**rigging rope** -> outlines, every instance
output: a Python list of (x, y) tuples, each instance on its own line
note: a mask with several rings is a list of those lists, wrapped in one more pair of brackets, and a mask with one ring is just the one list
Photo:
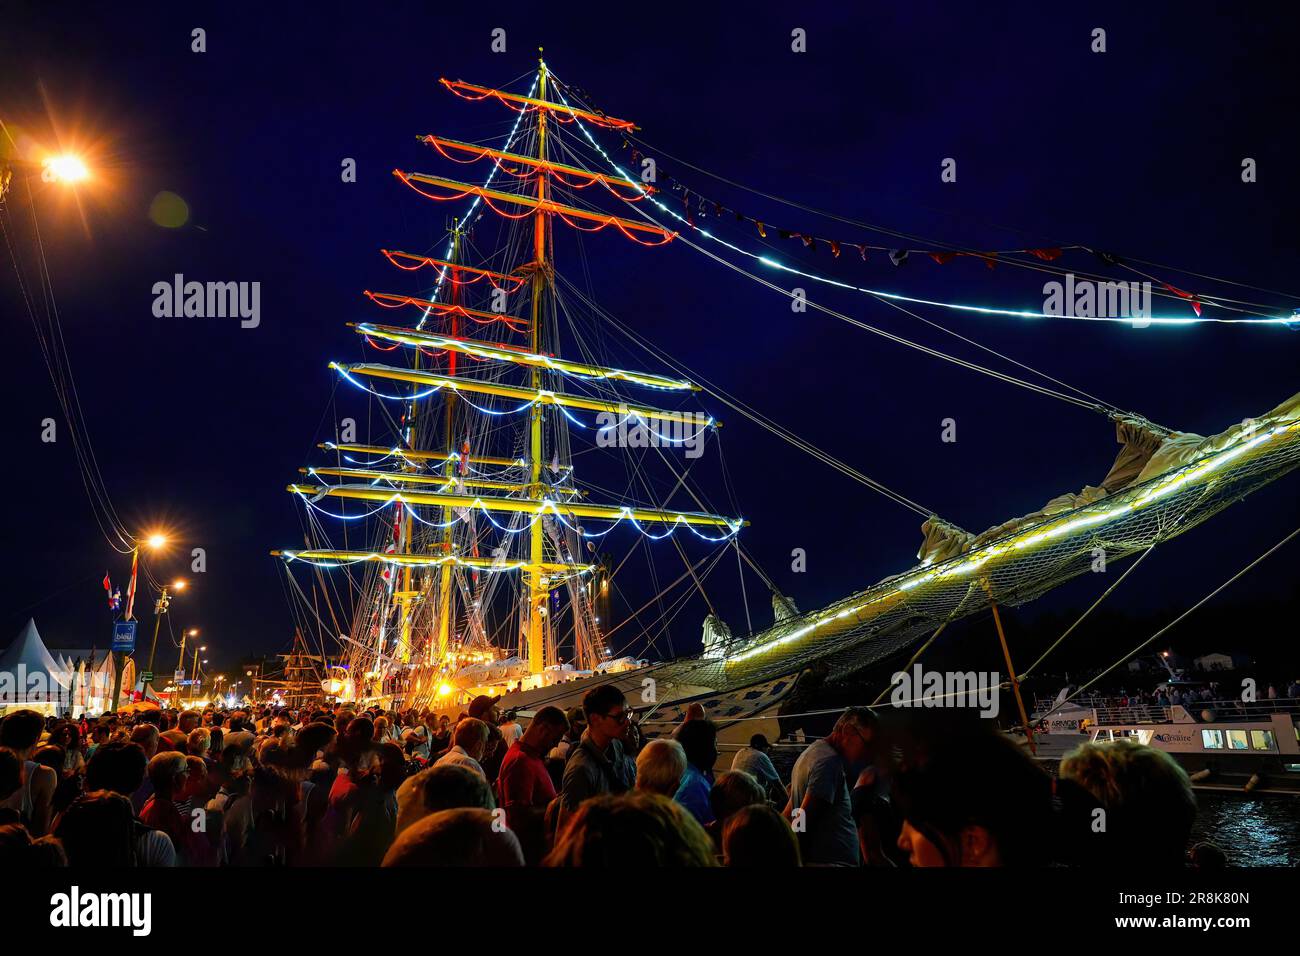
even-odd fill
[(1108, 674), (1131, 659), (1186, 618), (1295, 538), (1300, 535), (1299, 526), (1274, 545), (1173, 620), (1079, 688), (1039, 718), (1044, 719), (1059, 710), (1098, 682)]

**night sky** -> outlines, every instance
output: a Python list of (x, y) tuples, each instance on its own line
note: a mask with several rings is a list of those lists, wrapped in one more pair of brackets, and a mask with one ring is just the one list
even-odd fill
[[(876, 4), (853, 14), (794, 4), (696, 5), (539, 5), (540, 16), (502, 4), (322, 3), (275, 10), (239, 3), (147, 11), (148, 5), (44, 5), (0, 14), (0, 120), (39, 143), (84, 149), (97, 171), (75, 205), (61, 189), (38, 186), (36, 201), (68, 349), (99, 464), (120, 516), (136, 530), (163, 524), (208, 553), (208, 573), (192, 576), (176, 554), (157, 573), (185, 573), (196, 586), (172, 605), (175, 626), (201, 626), (220, 667), (244, 654), (286, 650), (293, 631), (271, 549), (301, 542), (295, 502), (282, 489), (329, 431), (330, 359), (360, 360), (357, 337), (344, 322), (393, 319), (361, 298), (363, 288), (418, 293), (421, 284), (386, 264), (379, 248), (442, 252), (448, 204), (430, 204), (392, 179), (393, 167), (460, 174), (413, 138), (428, 132), (469, 140), (504, 132), (515, 115), (494, 103), (465, 104), (436, 84), (440, 75), (496, 86), (532, 70), (540, 44), (552, 69), (612, 114), (636, 120), (646, 143), (724, 177), (822, 210), (963, 247), (985, 250), (1078, 243), (1292, 295), (1270, 294), (1149, 267), (1178, 287), (1288, 307), (1298, 306), (1296, 22), (1218, 4), (945, 4)], [(793, 315), (786, 300), (678, 245), (646, 251), (605, 233), (581, 239), (600, 304), (700, 373), (848, 463), (975, 533), (1103, 477), (1118, 447), (1105, 417), (951, 366), (814, 312)], [(1208, 434), (1269, 409), (1299, 389), (1300, 334), (1283, 328), (1154, 328), (987, 317), (918, 309), (926, 317), (1162, 425)], [(105, 645), (110, 626), (99, 581), (107, 569), (124, 586), (128, 567), (96, 530), (68, 443), (42, 444), (39, 422), (58, 408), (7, 260), (0, 295), (5, 317), (4, 425), (9, 464), (0, 643), (34, 615), (50, 647)], [(745, 543), (802, 609), (814, 608), (913, 564), (921, 520), (720, 408), (709, 408), (727, 421), (721, 447), (748, 528)], [(1110, 606), (1159, 621), (1184, 609), (1297, 526), (1297, 480), (1292, 475), (1156, 552)], [(817, 272), (907, 294), (1038, 309), (1046, 275), (969, 260), (892, 266), (884, 255), (832, 257), (772, 238), (773, 254)], [(236, 319), (155, 319), (151, 286), (179, 272), (191, 279), (262, 282), (261, 327), (243, 330)], [(663, 159), (662, 169), (768, 224), (859, 242), (889, 241), (722, 184)], [(980, 362), (991, 358), (861, 294), (810, 288), (812, 297), (888, 330)], [(1270, 560), (1215, 603), (1224, 607), (1295, 597), (1295, 548)], [(1096, 581), (1075, 582), (1023, 614), (1084, 608), (1101, 590)], [(151, 223), (148, 205), (164, 189), (185, 198), (191, 219), (177, 230)], [(735, 629), (745, 630), (735, 572), (718, 572), (715, 601)], [(697, 600), (676, 622), (674, 646), (691, 650), (705, 609)], [(557, 269), (580, 279), (575, 240), (558, 227)], [(747, 580), (756, 627), (771, 617), (754, 577)], [(1097, 260), (1075, 252), (1057, 264), (1093, 272)], [(675, 578), (682, 562), (665, 543), (662, 574)], [(207, 53), (191, 53), (191, 28), (207, 29)], [(958, 159), (957, 183), (939, 181), (944, 157)], [(342, 158), (357, 159), (358, 182), (340, 182)], [(1090, 52), (1092, 28), (1107, 29), (1107, 53)], [(507, 30), (507, 54), (489, 51), (494, 27)], [(807, 30), (808, 53), (790, 52), (793, 28)], [(790, 572), (794, 547), (807, 550), (808, 573)], [(958, 441), (940, 442), (941, 420), (956, 418)], [(1241, 182), (1242, 158), (1257, 160), (1258, 182)], [(733, 228), (727, 235), (758, 251), (758, 236)], [(30, 225), (25, 194), (15, 201), (14, 222)], [(628, 601), (649, 596), (627, 580)], [(1162, 299), (1160, 313), (1191, 314)]]

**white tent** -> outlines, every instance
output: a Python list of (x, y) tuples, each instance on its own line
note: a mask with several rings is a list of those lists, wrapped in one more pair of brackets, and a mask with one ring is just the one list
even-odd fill
[(1196, 659), (1194, 663), (1195, 667), (1201, 671), (1222, 670), (1232, 670), (1235, 662), (1231, 656), (1221, 653), (1210, 653)]
[(15, 640), (0, 654), (0, 706), (32, 706), (36, 709), (53, 709), (65, 704), (70, 682), (68, 673), (50, 654), (40, 636), (33, 618), (29, 620)]
[[(87, 673), (87, 710), (97, 714), (114, 709), (110, 702), (115, 680), (115, 666), (112, 654), (106, 654), (93, 671)], [(122, 684), (122, 693), (128, 697), (135, 682), (135, 667), (132, 658), (126, 658), (124, 662), (124, 672)]]

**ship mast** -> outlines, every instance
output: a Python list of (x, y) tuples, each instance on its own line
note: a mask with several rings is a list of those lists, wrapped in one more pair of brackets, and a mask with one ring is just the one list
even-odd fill
[[(599, 663), (581, 616), (595, 614), (588, 587), (577, 580), (597, 570), (574, 555), (570, 535), (590, 537), (578, 523), (585, 519), (665, 526), (664, 537), (680, 527), (723, 531), (720, 541), (735, 535), (746, 522), (721, 515), (589, 500), (587, 491), (567, 482), (570, 468), (548, 477), (545, 427), (575, 410), (618, 419), (606, 428), (684, 425), (700, 433), (722, 424), (697, 412), (629, 402), (614, 389), (629, 386), (685, 396), (701, 388), (680, 378), (561, 357), (556, 342), (553, 231), (555, 219), (588, 233), (611, 229), (646, 246), (665, 245), (677, 235), (663, 226), (557, 200), (555, 188), (599, 184), (615, 195), (646, 190), (631, 180), (551, 161), (560, 123), (579, 120), (617, 129), (634, 128), (630, 122), (578, 109), (551, 99), (556, 83), (540, 56), (534, 97), (443, 79), (443, 86), (470, 99), (494, 98), (513, 110), (535, 114), (535, 146), (518, 153), (497, 149), (426, 135), (421, 142), (496, 162), (495, 171), (524, 180), (516, 190), (494, 188), (492, 175), (482, 186), (395, 168), (393, 176), (430, 200), (474, 197), (474, 203), (532, 229), (531, 260), (499, 272), (466, 261), (465, 220), (454, 220), (447, 259), (383, 249), (386, 259), (406, 272), (433, 266), (450, 285), (444, 297), (420, 298), (410, 295), (365, 291), (373, 303), (389, 309), (413, 307), (424, 313), (415, 326), (349, 323), (370, 345), (388, 351), (401, 346), (415, 353), (409, 364), (329, 363), (352, 385), (406, 405), (396, 446), (326, 442), (325, 450), (372, 457), (302, 470), (310, 479), (287, 487), (318, 513), (334, 514), (318, 503), (325, 499), (372, 503), (371, 515), (398, 509), (372, 550), (313, 546), (274, 554), (324, 567), (382, 565), (371, 621), (377, 624), (374, 646), (363, 661), (367, 684), (376, 672), (392, 671), (408, 700), (432, 701), (457, 692), (456, 673), (493, 659), (490, 653), (465, 654), (457, 645), (455, 591), (463, 573), (520, 574), (514, 606), (519, 654), (534, 687), (547, 666), (556, 663), (559, 634), (549, 609), (553, 589), (568, 586), (574, 618), (574, 650), (585, 666)], [(475, 395), (517, 403), (526, 415), (526, 451), (513, 449), (510, 457), (481, 454), (463, 429), (478, 413), (509, 414), (476, 405)], [(529, 317), (499, 308), (471, 308), (460, 287), (483, 280), (508, 295), (529, 286)], [(481, 556), (473, 523), (479, 513), (521, 545), (526, 520), (528, 552), (507, 558), (505, 546)], [(483, 332), (464, 338), (465, 329), (488, 325), (529, 336), (525, 347)], [(480, 622), (478, 585), (464, 596), (467, 624)], [(418, 509), (436, 509), (442, 519), (436, 532), (422, 532)], [(405, 397), (373, 389), (366, 380), (414, 385)], [(419, 403), (434, 392), (444, 402), (442, 419)], [(510, 365), (524, 373), (524, 386), (494, 371)], [(555, 390), (560, 379), (595, 385), (596, 389)], [(390, 643), (384, 628), (396, 607), (398, 639)], [(473, 473), (472, 465), (485, 465), (516, 473)], [(486, 364), (482, 375), (464, 374), (469, 361)], [(446, 368), (422, 360), (421, 355), (446, 356)], [(562, 433), (550, 454), (568, 456)], [(509, 515), (515, 529), (502, 527), (495, 514)]]
[[(439, 584), (437, 616), (437, 648), (435, 660), (442, 663), (446, 660), (449, 648), (451, 628), (451, 603), (454, 567), (446, 563), (439, 567), (438, 580)], [(447, 456), (444, 466), (444, 474), (450, 481), (457, 471), (454, 419), (455, 393), (451, 392), (444, 397), (446, 446)], [(454, 220), (452, 243), (449, 259), (451, 263), (451, 302), (458, 305), (460, 285), (458, 270), (454, 264), (460, 262), (461, 229), (459, 220)], [(442, 511), (441, 555), (448, 556), (453, 553), (452, 524), (454, 513), (449, 506)], [(460, 315), (452, 313), (452, 337), (460, 336)], [(455, 352), (449, 352), (448, 374), (455, 377), (457, 357)], [(420, 349), (414, 350), (418, 358)]]
[[(526, 657), (531, 674), (542, 673), (546, 663), (544, 654), (546, 617), (549, 594), (548, 578), (541, 569), (544, 559), (543, 518), (539, 517), (530, 527), (529, 568), (524, 576), (527, 598), (527, 617), (524, 625), (526, 636)], [(545, 211), (547, 171), (539, 168), (537, 179), (538, 206), (534, 215), (534, 255), (531, 303), (531, 343), (533, 353), (541, 353), (545, 347), (542, 333), (543, 299), (549, 281), (550, 251), (547, 241), (548, 216)], [(542, 484), (544, 405), (539, 402), (530, 410), (529, 427), (530, 497), (541, 499), (545, 493)], [(536, 158), (544, 164), (546, 160), (547, 111), (538, 109)], [(539, 58), (539, 78), (538, 99), (546, 102), (548, 71), (544, 59)], [(543, 387), (543, 375), (540, 366), (531, 369), (531, 386), (538, 393)]]

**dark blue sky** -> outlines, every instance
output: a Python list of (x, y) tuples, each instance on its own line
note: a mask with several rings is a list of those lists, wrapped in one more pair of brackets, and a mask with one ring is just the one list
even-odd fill
[[(557, 75), (641, 126), (650, 145), (752, 187), (847, 216), (973, 249), (1080, 243), (1270, 289), (1300, 292), (1296, 276), (1296, 21), (1212, 4), (1004, 4), (883, 5), (848, 14), (825, 5), (745, 4), (743, 15), (696, 5), (546, 5), (540, 16), (503, 6), (324, 3), (268, 9), (263, 5), (30, 7), (0, 16), (0, 119), (40, 141), (92, 147), (100, 180), (83, 192), (84, 223), (57, 192), (40, 193), (41, 223), (69, 350), (99, 461), (119, 512), (135, 528), (168, 523), (208, 553), (209, 570), (174, 608), (176, 625), (200, 624), (223, 656), (280, 649), (292, 631), (270, 549), (299, 541), (295, 504), (281, 489), (309, 459), (334, 382), (324, 363), (360, 355), (346, 321), (389, 319), (360, 298), (362, 288), (416, 291), (376, 250), (440, 248), (446, 210), (405, 190), (389, 170), (448, 168), (413, 139), (422, 132), (474, 140), (504, 129), (514, 117), (492, 103), (464, 104), (435, 83), (440, 75), (499, 85), (533, 68), (539, 44)], [(601, 304), (687, 364), (852, 465), (975, 532), (1104, 476), (1117, 446), (1105, 418), (947, 365), (812, 312), (794, 316), (785, 301), (679, 246), (646, 252), (608, 234), (583, 239)], [(1229, 326), (1158, 330), (958, 315), (929, 309), (924, 316), (1167, 426), (1208, 433), (1270, 408), (1296, 390), (1300, 334)], [(41, 444), (38, 422), (57, 410), (33, 335), (6, 271), (4, 413), (11, 462), (1, 626), (10, 633), (34, 613), (51, 646), (82, 645), (109, 628), (98, 582), (107, 566), (124, 583), (127, 569), (96, 533), (67, 443)], [(730, 415), (722, 444), (753, 552), (802, 608), (814, 607), (911, 565), (921, 520)], [(1115, 601), (1137, 613), (1185, 608), (1295, 526), (1300, 507), (1289, 478), (1163, 549)], [(1039, 307), (1043, 275), (975, 263), (832, 259), (783, 243), (784, 259), (861, 283), (922, 296)], [(262, 325), (153, 317), (151, 286), (179, 272), (191, 278), (262, 282)], [(875, 244), (881, 237), (799, 212), (678, 168), (680, 178), (770, 224)], [(948, 351), (960, 344), (862, 295), (809, 291), (832, 307)], [(1283, 554), (1239, 585), (1225, 602), (1294, 595), (1294, 555)], [(191, 225), (170, 231), (149, 222), (149, 200), (165, 189), (190, 203)], [(1279, 304), (1299, 301), (1153, 269), (1181, 287)], [(737, 629), (744, 625), (733, 574), (717, 586), (719, 606)], [(1086, 605), (1097, 591), (1090, 581), (1046, 602), (1057, 609)], [(703, 605), (678, 618), (677, 646), (695, 641)], [(580, 276), (571, 239), (561, 238), (557, 268)], [(358, 183), (340, 183), (341, 158), (357, 159)], [(793, 547), (807, 549), (808, 574), (789, 572)], [(1241, 158), (1258, 160), (1259, 182), (1241, 183)], [(1092, 28), (1107, 29), (1108, 53), (1089, 52)], [(958, 159), (958, 182), (940, 183), (942, 158)], [(957, 418), (959, 441), (940, 443), (940, 421)], [(492, 28), (507, 30), (508, 53), (489, 52)], [(190, 52), (190, 29), (207, 29), (207, 53)], [(792, 28), (808, 31), (808, 53), (790, 52)], [(664, 574), (675, 577), (681, 562), (665, 545)], [(1091, 271), (1097, 263), (1082, 255), (1059, 263)]]

